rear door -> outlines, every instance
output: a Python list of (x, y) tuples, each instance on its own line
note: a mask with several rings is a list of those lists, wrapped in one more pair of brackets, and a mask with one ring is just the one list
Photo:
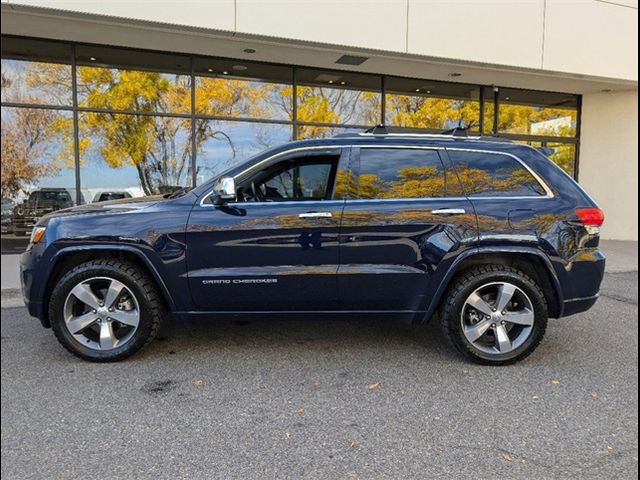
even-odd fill
[(457, 177), (438, 148), (412, 147), (362, 147), (353, 147), (352, 158), (354, 181), (353, 194), (345, 203), (340, 236), (340, 265), (338, 273), (338, 285), (341, 308), (355, 310), (399, 310), (416, 311), (425, 309), (438, 286), (437, 275), (463, 249), (472, 248), (477, 238), (477, 225), (472, 205), (463, 194)]

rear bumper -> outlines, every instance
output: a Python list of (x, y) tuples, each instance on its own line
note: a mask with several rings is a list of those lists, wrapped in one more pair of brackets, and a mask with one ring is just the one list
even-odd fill
[(564, 299), (562, 303), (562, 312), (560, 316), (564, 317), (583, 312), (591, 308), (596, 302), (599, 297), (599, 292), (601, 283), (604, 276), (606, 259), (603, 253), (597, 249), (585, 249), (575, 256), (567, 266), (566, 275), (562, 282), (563, 286)]

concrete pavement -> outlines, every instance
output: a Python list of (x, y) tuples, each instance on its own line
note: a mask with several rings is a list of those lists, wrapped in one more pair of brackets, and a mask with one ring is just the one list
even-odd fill
[(336, 478), (638, 478), (638, 307), (637, 244), (604, 242), (609, 261), (598, 304), (587, 313), (549, 323), (545, 340), (533, 355), (517, 365), (502, 368), (482, 367), (464, 362), (445, 343), (435, 322), (425, 327), (367, 321), (261, 322), (239, 325), (228, 322), (180, 322), (165, 326), (159, 339), (125, 362), (103, 365), (79, 361), (58, 345), (52, 333), (28, 316), (14, 290), (3, 289), (1, 369), (2, 381), (2, 478), (187, 478), (191, 479)]
[(601, 298), (590, 312), (550, 323), (542, 346), (527, 360), (506, 368), (484, 367), (466, 363), (445, 344), (436, 323), (420, 328), (399, 324), (367, 321), (261, 322), (239, 325), (228, 322), (181, 322), (166, 327), (158, 340), (128, 360), (117, 364), (92, 364), (76, 359), (59, 346), (50, 330), (45, 330), (21, 308), (2, 309), (2, 391), (2, 478), (217, 479), (251, 479), (594, 478), (636, 479), (638, 472), (638, 384), (637, 273), (606, 274)]

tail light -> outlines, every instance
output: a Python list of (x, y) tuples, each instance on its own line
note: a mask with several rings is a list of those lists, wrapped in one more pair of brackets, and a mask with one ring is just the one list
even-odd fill
[(603, 224), (605, 219), (604, 212), (599, 208), (577, 208), (576, 213), (581, 222), (586, 228), (589, 234), (595, 235), (599, 233), (599, 227)]

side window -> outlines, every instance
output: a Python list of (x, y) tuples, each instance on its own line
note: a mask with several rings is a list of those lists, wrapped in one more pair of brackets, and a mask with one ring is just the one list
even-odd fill
[(456, 168), (459, 177), (464, 187), (466, 194), (471, 197), (484, 196), (538, 196), (546, 194), (545, 190), (529, 171), (513, 158), (503, 154), (467, 151), (448, 150), (449, 155)]
[(292, 200), (310, 199), (311, 200), (320, 200), (326, 198), (332, 167), (331, 163), (317, 163), (315, 164), (305, 164), (292, 166), (268, 179), (263, 183), (267, 199)]
[(366, 199), (408, 198), (443, 197), (446, 193), (445, 171), (438, 152), (434, 150), (422, 149), (382, 148), (371, 148), (361, 147), (360, 155), (357, 198)]
[(249, 178), (243, 181), (238, 189), (238, 201), (253, 202), (270, 202), (316, 200), (323, 200), (331, 198), (339, 155), (319, 155), (288, 159), (272, 165), (265, 169), (257, 172)]

